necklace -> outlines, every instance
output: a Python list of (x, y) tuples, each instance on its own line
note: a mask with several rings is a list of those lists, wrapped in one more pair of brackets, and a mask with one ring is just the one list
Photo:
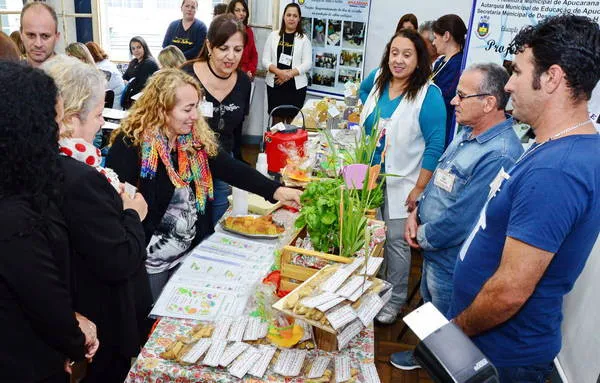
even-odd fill
[(567, 133), (568, 133), (589, 123), (593, 121), (587, 120), (579, 123), (575, 125), (561, 131), (552, 136), (545, 141), (539, 144), (533, 144), (527, 151), (523, 153), (519, 159), (515, 163), (515, 165), (521, 161), (525, 158), (529, 156), (535, 151), (541, 147), (548, 142), (556, 139)]
[(213, 69), (210, 63), (210, 60), (208, 60), (207, 63), (207, 65), (211, 73), (216, 77), (222, 80), (226, 80), (230, 78), (232, 76), (233, 72), (226, 76), (221, 76), (216, 73)]

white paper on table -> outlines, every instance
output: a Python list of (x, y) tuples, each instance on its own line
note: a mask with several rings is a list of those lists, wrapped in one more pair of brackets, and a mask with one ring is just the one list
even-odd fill
[(358, 273), (360, 274), (358, 275), (364, 275), (373, 276), (377, 271), (382, 263), (384, 258), (382, 257), (370, 257), (367, 262), (367, 265), (362, 267)]
[[(348, 299), (352, 302), (356, 302), (368, 289), (372, 286), (373, 282), (368, 280), (362, 284)], [(365, 277), (360, 277), (363, 278)]]
[(338, 347), (340, 351), (348, 345), (353, 338), (360, 334), (364, 326), (362, 322), (357, 319), (352, 322), (348, 325), (337, 335)]
[(274, 367), (274, 372), (280, 375), (285, 376), (297, 376), (300, 374), (307, 352), (306, 350), (284, 349), (281, 353)]
[(202, 363), (202, 364), (214, 367), (218, 367), (220, 359), (224, 351), (227, 344), (227, 340), (212, 340), (212, 343)]
[(208, 338), (200, 338), (194, 345), (185, 355), (182, 359), (182, 361), (188, 363), (192, 364), (196, 363), (203, 354), (207, 351), (211, 344), (212, 340)]
[(272, 346), (262, 345), (258, 347), (261, 355), (257, 361), (254, 365), (248, 372), (249, 374), (261, 379), (264, 375), (276, 351), (276, 348)]
[(197, 279), (203, 281), (208, 281), (219, 282), (219, 284), (234, 285), (247, 284), (250, 279), (258, 279), (259, 275), (257, 270), (253, 270), (244, 262), (236, 260), (230, 260), (223, 257), (219, 258), (201, 250), (197, 250), (190, 256), (186, 258), (177, 271), (178, 275), (193, 279)]
[(238, 318), (231, 324), (227, 338), (229, 340), (227, 341), (240, 342), (243, 340), (243, 336), (248, 322), (248, 316), (243, 316)]
[(341, 328), (352, 321), (357, 318), (356, 312), (354, 310), (350, 305), (345, 305), (331, 312), (326, 314), (326, 316), (329, 322), (334, 329), (337, 330)]
[(317, 309), (322, 312), (325, 312), (335, 306), (344, 301), (346, 299), (343, 297), (339, 297), (335, 299), (321, 305), (317, 306)]
[(250, 346), (233, 362), (229, 368), (229, 373), (241, 380), (261, 356), (261, 352), (257, 348)]
[(346, 356), (339, 356), (335, 358), (335, 375), (337, 383), (345, 382), (351, 378), (350, 358)]
[(343, 267), (341, 267), (322, 284), (321, 289), (323, 291), (334, 293), (344, 282), (352, 273), (352, 269)]
[(324, 374), (331, 361), (331, 357), (325, 356), (318, 356), (313, 362), (313, 364), (307, 376), (308, 379), (312, 379), (321, 378)]
[(304, 298), (301, 300), (301, 304), (309, 308), (314, 308), (328, 302), (338, 298), (338, 295), (330, 292), (324, 292), (315, 296)]
[(362, 300), (357, 312), (358, 317), (365, 326), (369, 326), (372, 322), (375, 317), (379, 312), (383, 308), (384, 304), (383, 300), (376, 294), (367, 294)]
[(427, 302), (410, 313), (403, 318), (404, 321), (417, 336), (421, 340), (422, 340), (449, 322), (447, 318), (430, 302)]
[(343, 297), (348, 298), (353, 295), (353, 294), (363, 283), (368, 282), (364, 276), (353, 276), (343, 285), (335, 293)]
[(102, 115), (105, 118), (113, 119), (115, 120), (119, 120), (123, 119), (128, 116), (128, 111), (124, 110), (120, 110), (111, 108), (103, 108)]
[(216, 325), (213, 331), (212, 338), (213, 339), (225, 340), (227, 337), (229, 330), (230, 327), (233, 321), (234, 320), (230, 317), (223, 317), (225, 318), (220, 318), (216, 323)]
[(261, 322), (261, 318), (257, 317), (250, 317), (246, 326), (245, 332), (244, 333), (243, 340), (247, 341), (250, 340), (256, 340), (258, 339), (258, 335), (260, 328)]
[(381, 383), (376, 367), (374, 363), (365, 363), (360, 365), (361, 370), (363, 377), (364, 382), (367, 383)]
[(243, 352), (249, 347), (249, 344), (241, 342), (235, 342), (226, 348), (221, 356), (219, 362), (219, 366), (226, 367), (230, 364)]

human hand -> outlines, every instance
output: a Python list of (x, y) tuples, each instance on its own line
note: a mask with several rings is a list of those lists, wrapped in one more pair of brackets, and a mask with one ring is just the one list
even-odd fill
[[(97, 351), (99, 346), (99, 341), (97, 335), (97, 329), (95, 324), (87, 318), (79, 313), (75, 313), (80, 329), (85, 336), (85, 340), (86, 352), (85, 356), (89, 363), (91, 362), (93, 357)], [(68, 368), (72, 366), (70, 362)], [(67, 367), (65, 364), (65, 368)]]
[(247, 71), (249, 72), (246, 72), (247, 76), (249, 77), (250, 81), (253, 81), (254, 80), (254, 76), (251, 71)]
[(409, 215), (406, 220), (404, 237), (411, 248), (420, 249), (420, 246), (416, 238), (417, 236), (418, 227), (417, 210), (419, 209), (414, 209)]
[(131, 198), (126, 192), (121, 192), (120, 195), (122, 199), (123, 203), (123, 209), (131, 209), (135, 210), (138, 214), (142, 222), (145, 218), (148, 211), (148, 207), (146, 202), (142, 194), (138, 193), (135, 194), (134, 198)]
[(286, 187), (281, 187), (277, 188), (273, 196), (274, 199), (281, 202), (286, 205), (293, 207), (297, 209), (300, 207), (300, 196), (304, 193), (300, 190)]
[(410, 191), (410, 192), (405, 202), (405, 206), (407, 206), (407, 212), (411, 212), (416, 208), (418, 199), (420, 198), (420, 196), (424, 189), (422, 187), (416, 186)]

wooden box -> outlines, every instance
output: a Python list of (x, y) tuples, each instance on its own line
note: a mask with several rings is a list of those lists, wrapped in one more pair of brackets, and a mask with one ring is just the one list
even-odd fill
[[(337, 255), (320, 252), (301, 248), (290, 245), (296, 243), (297, 238), (304, 238), (306, 235), (306, 227), (296, 232), (289, 245), (283, 247), (280, 259), (280, 271), (281, 275), (280, 290), (285, 291), (290, 291), (299, 286), (299, 284), (305, 281), (317, 272), (319, 269), (293, 264), (292, 260), (295, 254), (300, 254), (313, 257), (334, 263), (339, 263), (346, 264), (350, 263), (355, 259), (352, 257), (344, 257)], [(377, 244), (372, 250), (370, 256), (375, 257), (383, 257), (383, 249), (385, 241)]]

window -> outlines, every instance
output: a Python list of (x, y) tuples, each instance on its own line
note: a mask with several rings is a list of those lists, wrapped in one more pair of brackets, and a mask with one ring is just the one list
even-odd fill
[(23, 5), (22, 0), (0, 0), (0, 11), (5, 11), (0, 16), (0, 23), (1, 31), (9, 35), (11, 32), (19, 30), (20, 26), (20, 10)]
[[(157, 56), (161, 49), (164, 35), (170, 22), (181, 19), (181, 0), (110, 0), (102, 1), (100, 7), (102, 25), (100, 27), (103, 47), (109, 55), (111, 60), (127, 62), (131, 60), (128, 47), (130, 39), (135, 36), (140, 36), (145, 39), (153, 56)], [(212, 18), (212, 0), (198, 0), (198, 8), (195, 16), (208, 26)]]

